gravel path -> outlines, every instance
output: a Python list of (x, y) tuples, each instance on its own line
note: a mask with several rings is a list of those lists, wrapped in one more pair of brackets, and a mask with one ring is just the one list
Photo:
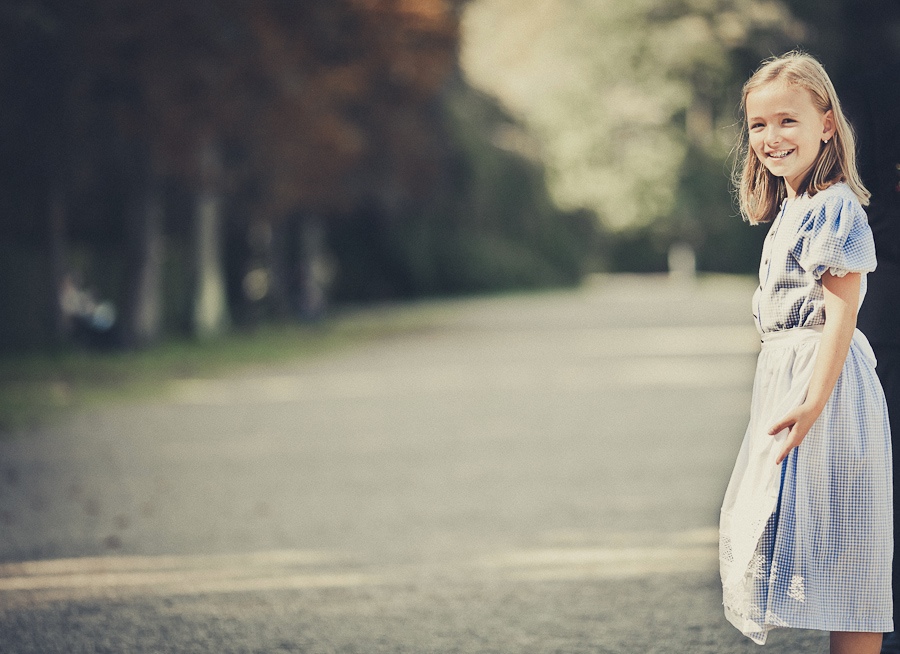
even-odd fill
[[(720, 500), (743, 432), (758, 343), (748, 315), (752, 281), (724, 277), (679, 285), (662, 277), (604, 277), (580, 290), (445, 302), (434, 327), (342, 351), (314, 361), (249, 371), (228, 378), (181, 380), (162, 398), (80, 414), (60, 424), (0, 442), (0, 652), (265, 652), (656, 653), (724, 654), (758, 651), (722, 617), (717, 573), (715, 528)], [(773, 632), (767, 652), (827, 652), (824, 633)]]

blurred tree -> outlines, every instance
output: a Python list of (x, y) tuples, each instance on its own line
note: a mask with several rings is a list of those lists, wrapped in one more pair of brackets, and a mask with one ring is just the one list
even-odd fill
[(467, 45), (462, 54), (465, 70), (477, 83), (494, 92), (516, 112), (520, 112), (545, 144), (555, 195), (565, 206), (594, 208), (610, 228), (646, 225), (673, 212), (679, 171), (689, 147), (719, 150), (730, 147), (732, 108), (721, 103), (733, 80), (729, 53), (750, 45), (762, 51), (774, 40), (771, 34), (788, 33), (799, 28), (780, 4), (766, 0), (639, 0), (627, 3), (580, 0), (482, 0), (469, 6), (465, 18)]
[(37, 335), (51, 333), (54, 341), (66, 340), (70, 325), (60, 308), (56, 291), (64, 274), (67, 204), (72, 191), (70, 184), (73, 147), (71, 133), (75, 121), (70, 105), (77, 70), (68, 58), (73, 37), (63, 6), (34, 0), (10, 0), (0, 6), (0, 119), (0, 279), (11, 280), (1, 285), (0, 350), (6, 342), (34, 342)]
[(439, 152), (446, 134), (434, 124), (432, 107), (455, 64), (456, 20), (453, 2), (356, 2), (256, 3), (251, 10), (260, 92), (248, 123), (250, 167), (262, 182), (262, 196), (257, 217), (274, 226), (288, 250), (276, 258), (274, 286), (277, 306), (309, 316), (321, 310), (321, 288), (328, 278), (321, 270), (325, 244), (323, 232), (337, 222), (355, 221), (365, 210), (393, 218), (432, 192), (441, 163)]
[(226, 140), (237, 131), (241, 108), (247, 96), (246, 73), (240, 57), (239, 7), (233, 2), (139, 2), (124, 4), (111, 0), (92, 0), (95, 15), (81, 41), (86, 67), (93, 72), (94, 89), (105, 86), (110, 92), (94, 99), (114, 116), (117, 133), (134, 165), (130, 170), (131, 201), (127, 203), (129, 281), (126, 285), (122, 335), (125, 345), (137, 345), (157, 339), (161, 323), (161, 292), (163, 256), (162, 182), (166, 176), (176, 175), (194, 189), (192, 326), (195, 335), (217, 334), (228, 322), (221, 248), (221, 204), (226, 182), (222, 153)]
[(762, 234), (743, 228), (730, 199), (726, 160), (734, 141), (735, 92), (740, 64), (745, 59), (757, 60), (802, 38), (803, 26), (776, 0), (637, 0), (629, 3), (588, 0), (481, 0), (468, 8), (464, 21), (467, 46), (461, 54), (466, 72), (482, 87), (495, 93), (535, 131), (546, 151), (553, 195), (565, 207), (587, 206), (596, 211), (608, 233), (610, 265), (640, 270), (665, 270), (667, 247), (680, 240), (699, 250), (698, 262), (701, 268), (730, 271), (751, 271), (758, 250), (751, 241)]
[[(251, 23), (258, 40), (262, 91), (249, 128), (250, 168), (260, 181), (261, 196), (257, 217), (272, 228), (282, 248), (273, 258), (275, 304), (306, 316), (321, 310), (321, 287), (331, 276), (323, 246), (331, 248), (336, 264), (334, 290), (338, 297), (353, 300), (477, 290), (573, 279), (573, 273), (559, 274), (546, 259), (545, 234), (522, 234), (522, 225), (542, 221), (546, 232), (564, 234), (569, 227), (548, 201), (542, 173), (519, 179), (518, 190), (490, 208), (472, 205), (496, 189), (497, 173), (481, 174), (478, 160), (493, 156), (510, 164), (505, 170), (512, 174), (514, 156), (491, 142), (495, 130), (512, 124), (508, 116), (485, 125), (472, 115), (458, 116), (458, 110), (479, 113), (479, 103), (462, 101), (468, 91), (458, 76), (457, 51), (460, 2), (356, 0), (352, 2), (258, 3)], [(488, 250), (514, 249), (518, 255), (500, 257)]]
[[(548, 200), (540, 163), (515, 145), (516, 123), (459, 80), (457, 58), (461, 0), (251, 0), (144, 1), (84, 0), (76, 5), (58, 0), (11, 0), (0, 11), (1, 88), (17, 100), (0, 112), (0, 130), (11, 137), (3, 151), (23, 155), (22, 189), (4, 181), (16, 245), (33, 236), (33, 253), (18, 256), (22, 263), (48, 256), (55, 264), (35, 263), (27, 285), (9, 276), (0, 280), (3, 288), (27, 287), (41, 292), (19, 292), (19, 306), (30, 309), (34, 297), (47, 297), (46, 306), (60, 307), (55, 288), (89, 284), (119, 305), (118, 341), (128, 347), (156, 340), (164, 324), (188, 325), (194, 334), (217, 333), (236, 310), (243, 321), (272, 313), (313, 316), (324, 310), (330, 277), (340, 297), (364, 298), (462, 291), (572, 281), (580, 275), (583, 252), (573, 231), (584, 234), (583, 216), (563, 216)], [(17, 322), (16, 313), (0, 306), (0, 324)], [(84, 273), (79, 281), (66, 276), (71, 267)], [(52, 217), (28, 228), (33, 216)], [(475, 111), (481, 118), (470, 122), (465, 111)], [(21, 328), (18, 338), (41, 331)], [(48, 319), (35, 315), (32, 326)]]

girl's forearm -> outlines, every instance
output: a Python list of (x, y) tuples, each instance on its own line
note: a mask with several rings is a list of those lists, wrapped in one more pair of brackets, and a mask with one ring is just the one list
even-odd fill
[(826, 320), (810, 385), (807, 395), (806, 402), (821, 411), (825, 406), (842, 371), (850, 346), (856, 324), (855, 312), (852, 316), (847, 316), (842, 313), (840, 319), (830, 315)]
[(820, 412), (826, 404), (842, 371), (851, 343), (856, 325), (860, 278), (859, 274), (849, 274), (845, 277), (836, 277), (826, 273), (823, 277), (823, 287), (825, 292), (826, 320), (808, 393), (805, 402)]

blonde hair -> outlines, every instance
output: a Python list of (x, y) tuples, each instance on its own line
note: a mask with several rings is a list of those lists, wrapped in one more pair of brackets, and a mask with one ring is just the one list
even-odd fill
[(741, 108), (743, 122), (733, 178), (742, 217), (751, 223), (769, 222), (774, 219), (787, 192), (783, 178), (772, 175), (749, 147), (749, 137), (746, 119), (746, 102), (749, 92), (776, 81), (808, 91), (816, 108), (822, 113), (832, 110), (835, 129), (833, 137), (821, 147), (815, 164), (799, 190), (811, 196), (839, 181), (845, 181), (863, 205), (868, 205), (870, 194), (862, 182), (856, 167), (855, 137), (853, 129), (842, 110), (833, 85), (822, 65), (814, 57), (799, 51), (792, 51), (781, 56), (766, 60), (743, 86)]

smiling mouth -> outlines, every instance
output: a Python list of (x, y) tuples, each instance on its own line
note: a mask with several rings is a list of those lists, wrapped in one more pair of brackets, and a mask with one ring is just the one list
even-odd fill
[(794, 152), (794, 148), (789, 150), (786, 150), (767, 153), (767, 157), (777, 159), (782, 159)]

